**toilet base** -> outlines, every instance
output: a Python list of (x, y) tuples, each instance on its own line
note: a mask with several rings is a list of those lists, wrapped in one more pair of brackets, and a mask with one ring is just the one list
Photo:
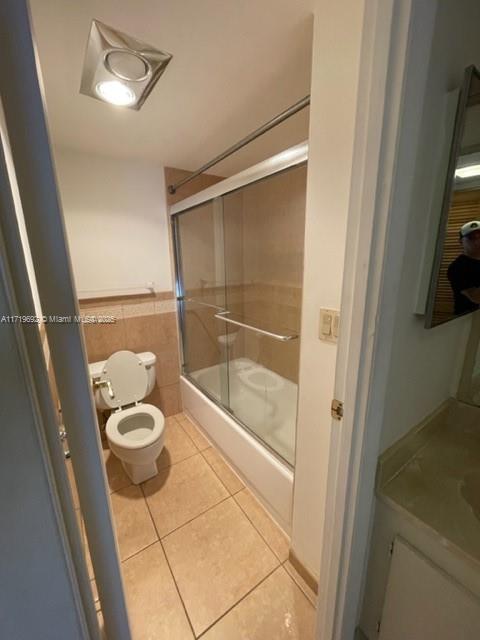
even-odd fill
[(122, 465), (125, 471), (131, 480), (133, 484), (137, 485), (157, 475), (158, 471), (157, 466), (155, 461), (151, 463), (142, 465), (135, 465), (122, 461)]

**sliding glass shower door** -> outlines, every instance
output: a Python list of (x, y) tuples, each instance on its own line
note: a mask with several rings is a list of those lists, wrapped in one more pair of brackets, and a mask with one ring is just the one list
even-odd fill
[(178, 216), (175, 222), (176, 228), (177, 285), (180, 290), (179, 299), (183, 354), (183, 372), (218, 402), (224, 405), (228, 404), (227, 343), (227, 328), (216, 320), (216, 315), (225, 310), (226, 303), (222, 199), (216, 199), (200, 205)]
[(177, 268), (184, 362), (183, 371), (186, 376), (218, 403), (265, 445), (290, 464), (294, 463), (298, 376), (301, 295), (303, 260), (306, 177), (306, 164), (301, 164), (253, 183), (175, 215)]

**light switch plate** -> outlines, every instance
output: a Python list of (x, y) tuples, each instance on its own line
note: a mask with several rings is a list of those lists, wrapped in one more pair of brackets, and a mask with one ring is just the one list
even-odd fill
[(320, 309), (319, 330), (319, 339), (323, 341), (335, 343), (337, 341), (338, 333), (339, 314), (338, 310), (323, 308)]

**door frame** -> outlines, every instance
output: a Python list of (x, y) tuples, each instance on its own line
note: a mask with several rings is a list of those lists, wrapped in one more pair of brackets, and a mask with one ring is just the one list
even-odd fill
[[(409, 198), (413, 187), (412, 168), (417, 149), (413, 141), (421, 122), (431, 43), (438, 0), (427, 3), (420, 0), (366, 0), (362, 40), (359, 97), (357, 107), (350, 200), (341, 305), (341, 324), (335, 375), (335, 398), (344, 400), (344, 416), (341, 422), (333, 421), (327, 482), (327, 495), (321, 559), (316, 637), (320, 640), (353, 640), (362, 600), (364, 579), (374, 507), (375, 476), (384, 416), (386, 387), (395, 319), (395, 302), (407, 232)], [(412, 133), (406, 141), (400, 134), (407, 129)]]
[[(4, 0), (0, 5), (0, 76), (1, 98), (13, 171), (10, 180), (18, 190), (28, 243), (35, 268), (35, 276), (42, 312), (46, 317), (57, 316), (73, 319), (79, 315), (78, 304), (50, 145), (43, 92), (27, 0)], [(82, 329), (78, 323), (72, 320), (64, 323), (47, 322), (45, 326), (63, 417), (68, 428), (69, 442), (76, 483), (107, 635), (118, 640), (131, 640), (131, 636), (112, 514), (90, 381)], [(12, 270), (12, 281), (18, 300), (28, 300), (32, 286)], [(76, 568), (79, 589), (84, 603), (93, 598), (89, 586), (82, 578), (81, 569)], [(11, 235), (5, 238), (7, 252), (23, 256), (23, 245)], [(71, 494), (60, 485), (58, 489), (63, 512), (71, 511)], [(58, 468), (64, 461), (57, 455), (52, 455), (51, 459), (56, 478), (65, 478), (65, 469)], [(44, 426), (49, 432), (46, 439), (52, 443), (58, 435), (58, 425), (50, 419)], [(34, 366), (41, 369), (46, 364), (37, 361), (44, 356), (29, 349), (28, 354)], [(29, 315), (30, 307), (25, 303), (20, 313)], [(42, 399), (45, 405), (52, 404), (51, 395)], [(50, 393), (44, 384), (44, 396)]]

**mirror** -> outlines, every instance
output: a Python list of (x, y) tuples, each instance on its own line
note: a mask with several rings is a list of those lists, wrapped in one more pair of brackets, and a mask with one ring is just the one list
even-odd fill
[(425, 328), (431, 328), (480, 309), (480, 74), (473, 65), (465, 70), (464, 82), (459, 97), (443, 201), (438, 237), (427, 305)]

